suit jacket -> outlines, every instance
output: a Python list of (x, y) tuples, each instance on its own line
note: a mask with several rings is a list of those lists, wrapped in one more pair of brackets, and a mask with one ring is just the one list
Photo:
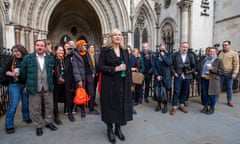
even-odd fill
[[(173, 59), (171, 68), (172, 74), (173, 74), (177, 73), (180, 77), (183, 72), (186, 80), (187, 79), (192, 79), (193, 77), (192, 73), (195, 71), (195, 67), (196, 67), (194, 56), (190, 53), (187, 53), (186, 60), (186, 61), (184, 64), (181, 57), (181, 53), (178, 51), (173, 54)], [(188, 69), (188, 73), (186, 74), (185, 72), (184, 74), (184, 69)]]

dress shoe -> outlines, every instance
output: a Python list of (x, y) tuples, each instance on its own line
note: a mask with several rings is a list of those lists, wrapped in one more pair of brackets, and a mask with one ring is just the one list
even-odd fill
[(59, 117), (57, 118), (55, 118), (54, 122), (58, 125), (62, 125), (62, 122)]
[(14, 133), (15, 132), (15, 128), (14, 127), (12, 128), (7, 128), (5, 129), (8, 134)]
[(167, 113), (168, 109), (167, 108), (167, 104), (165, 104), (162, 110), (162, 113)]
[(208, 111), (208, 107), (205, 107), (199, 112), (203, 113), (207, 113)]
[(68, 114), (68, 117), (71, 122), (74, 122), (75, 120), (75, 119), (72, 114)]
[(32, 123), (32, 120), (30, 119), (26, 120), (22, 120), (27, 124), (28, 124)]
[(146, 101), (144, 102), (149, 103), (149, 100), (147, 99), (144, 100)]
[(81, 118), (84, 119), (86, 118), (86, 112), (82, 110), (81, 113)]
[(159, 112), (161, 110), (161, 106), (159, 105), (157, 105), (157, 107), (155, 109), (156, 112)]
[(234, 105), (232, 101), (230, 101), (226, 104), (229, 105), (227, 106), (234, 107)]
[(53, 131), (56, 131), (57, 129), (58, 128), (54, 125), (52, 124), (54, 123), (50, 123), (46, 125), (46, 128), (48, 128)]
[(42, 136), (43, 134), (42, 128), (37, 128), (36, 131), (36, 135), (38, 136)]
[(214, 113), (214, 109), (210, 108), (206, 113), (208, 115), (213, 114)]
[(138, 103), (141, 104), (142, 104), (142, 99), (139, 99)]
[(108, 128), (107, 130), (107, 134), (109, 142), (114, 143), (116, 142), (115, 136), (113, 132), (112, 128)]
[(125, 139), (125, 137), (122, 132), (120, 126), (116, 126), (115, 129), (115, 133), (118, 138), (122, 141), (126, 140)]
[(173, 108), (170, 112), (170, 115), (175, 115), (176, 113), (176, 109)]
[(185, 107), (180, 106), (179, 109), (181, 111), (185, 113), (189, 113), (188, 112)]

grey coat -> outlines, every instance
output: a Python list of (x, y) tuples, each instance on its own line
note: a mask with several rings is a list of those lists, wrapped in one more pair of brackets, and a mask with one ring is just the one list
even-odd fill
[[(74, 50), (73, 52), (72, 61), (73, 75), (76, 83), (80, 81), (81, 79), (81, 81), (85, 81), (86, 74), (85, 73), (85, 66), (83, 58), (80, 55), (77, 50)], [(93, 74), (95, 74), (95, 69), (91, 61), (90, 55), (87, 52), (87, 56), (89, 64)]]
[[(208, 91), (208, 95), (219, 95), (221, 93), (220, 80), (220, 75), (223, 74), (224, 70), (224, 65), (222, 60), (218, 58), (217, 58), (213, 61), (212, 65), (213, 69), (211, 70), (210, 71), (210, 77)], [(206, 60), (205, 58), (201, 63), (200, 66), (200, 72), (202, 72), (203, 67)]]

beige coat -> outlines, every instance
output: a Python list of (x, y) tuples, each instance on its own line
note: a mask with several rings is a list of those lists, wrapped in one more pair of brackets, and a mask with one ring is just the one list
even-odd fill
[[(219, 95), (221, 92), (220, 79), (220, 75), (222, 75), (224, 71), (224, 67), (223, 62), (221, 59), (217, 58), (217, 60), (216, 58), (212, 64), (213, 69), (211, 70), (210, 71), (210, 78), (209, 82), (208, 95)], [(203, 59), (200, 65), (200, 73), (202, 72), (203, 66), (206, 60), (205, 58), (204, 61)]]

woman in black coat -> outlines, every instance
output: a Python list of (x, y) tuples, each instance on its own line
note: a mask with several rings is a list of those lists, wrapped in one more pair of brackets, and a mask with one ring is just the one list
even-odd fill
[(114, 29), (110, 35), (106, 44), (101, 50), (99, 61), (99, 69), (102, 74), (101, 87), (100, 97), (101, 107), (101, 111), (102, 119), (107, 125), (107, 132), (109, 141), (113, 143), (116, 141), (112, 128), (112, 124), (115, 124), (115, 133), (120, 140), (125, 140), (125, 136), (121, 132), (120, 126), (126, 124), (126, 122), (132, 120), (132, 108), (131, 85), (131, 71), (129, 63), (129, 55), (127, 49), (125, 49), (122, 43), (122, 34), (118, 29)]

